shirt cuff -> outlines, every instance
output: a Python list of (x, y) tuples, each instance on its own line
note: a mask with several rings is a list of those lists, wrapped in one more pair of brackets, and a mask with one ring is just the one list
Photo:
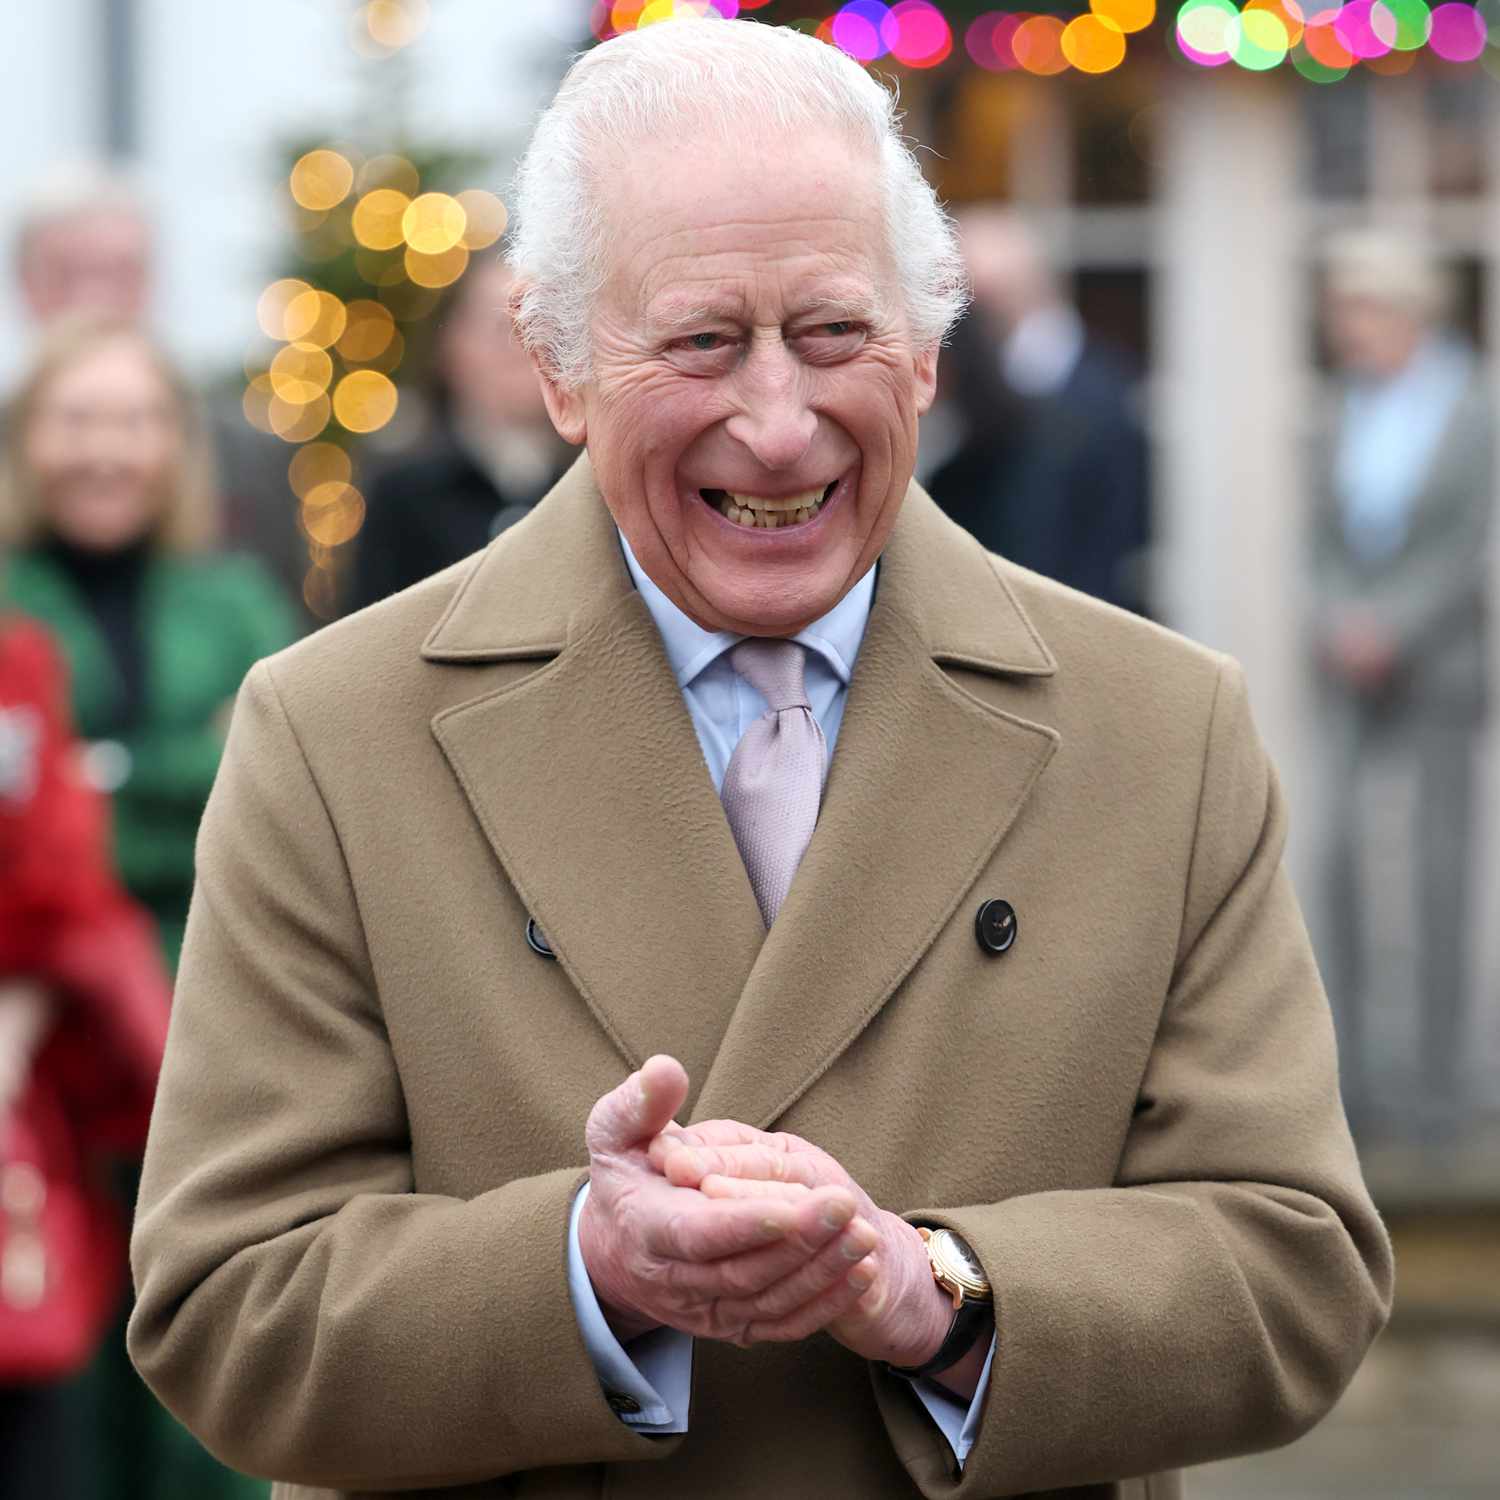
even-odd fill
[(614, 1336), (594, 1293), (578, 1242), (578, 1221), (590, 1187), (586, 1183), (574, 1198), (569, 1223), (567, 1261), (569, 1291), (579, 1328), (608, 1403), (626, 1425), (646, 1433), (671, 1434), (687, 1432), (691, 1392), (693, 1337), (664, 1326), (632, 1340), (629, 1354)]
[(912, 1381), (912, 1389), (943, 1434), (962, 1469), (977, 1438), (983, 1402), (987, 1389), (996, 1348), (996, 1338), (992, 1337), (991, 1346), (972, 1400), (966, 1402), (935, 1382), (924, 1379)]

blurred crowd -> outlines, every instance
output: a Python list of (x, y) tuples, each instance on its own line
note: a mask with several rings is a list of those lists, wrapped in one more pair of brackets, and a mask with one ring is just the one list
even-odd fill
[[(213, 782), (235, 694), (248, 667), (310, 627), (299, 596), (306, 555), (282, 446), (180, 375), (149, 323), (153, 257), (150, 215), (128, 181), (94, 170), (57, 173), (11, 231), (14, 273), (34, 330), (30, 363), (0, 416), (0, 950), (0, 1493), (36, 1500), (171, 1500), (264, 1495), (265, 1485), (222, 1470), (145, 1392), (124, 1358), (125, 1234), (191, 889), (194, 834)], [(1320, 951), (1340, 1035), (1345, 1101), (1359, 1138), (1444, 1150), (1474, 1124), (1465, 1051), (1477, 1015), (1471, 984), (1476, 757), (1493, 675), (1486, 653), (1494, 480), (1491, 395), (1477, 350), (1456, 330), (1444, 268), (1420, 243), (1368, 230), (1325, 246), (1322, 330), (1329, 374), (1328, 433), (1310, 462), (1300, 607), (1330, 791), (1323, 801)], [(1121, 608), (1154, 614), (1151, 458), (1141, 370), (1087, 328), (1037, 231), (999, 204), (958, 209), (975, 302), (944, 363), (945, 402), (921, 474), (940, 505), (987, 546)], [(527, 514), (570, 460), (549, 427), (532, 372), (508, 331), (506, 269), (480, 256), (440, 309), (425, 425), (401, 453), (357, 454), (369, 509), (343, 582), (345, 608), (360, 609), (466, 556)], [(1372, 997), (1389, 978), (1392, 944), (1401, 944), (1414, 980), (1399, 998), (1411, 1044), (1396, 1042)]]

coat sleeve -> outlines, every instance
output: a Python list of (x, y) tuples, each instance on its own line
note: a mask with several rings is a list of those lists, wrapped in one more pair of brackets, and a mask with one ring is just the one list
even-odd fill
[(218, 1456), (237, 1469), (307, 1485), (364, 1490), (456, 1485), (538, 1466), (665, 1456), (679, 1440), (635, 1436), (607, 1406), (574, 1318), (565, 1277), (568, 1206), (584, 1175), (582, 1166), (507, 1183), (469, 1201), (416, 1192), (402, 1092), (339, 839), (278, 696), (268, 663), (248, 676), (200, 835), (196, 884), (161, 1082), (149, 1138), (131, 1258), (139, 1296), (128, 1334), (132, 1359), (158, 1397)]
[(1223, 664), (1210, 724), (1176, 963), (1112, 1188), (1037, 1193), (987, 1205), (921, 1211), (911, 1218), (951, 1225), (974, 1246), (995, 1289), (998, 1345), (979, 1437), (957, 1478), (895, 1382), (876, 1375), (877, 1397), (913, 1477), (928, 1497), (999, 1497), (1154, 1473), (1284, 1444), (1316, 1424), (1342, 1392), (1389, 1313), (1393, 1276), (1390, 1243), (1364, 1187), (1339, 1100), (1332, 1021), (1282, 859), (1286, 815), (1276, 780), (1254, 730), (1239, 669)]

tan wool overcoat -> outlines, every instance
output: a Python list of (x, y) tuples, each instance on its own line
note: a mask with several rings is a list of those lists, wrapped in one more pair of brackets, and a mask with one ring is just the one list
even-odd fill
[[(913, 486), (883, 559), (815, 834), (779, 918), (767, 936), (684, 703), (583, 460), (529, 518), (468, 561), (259, 665), (246, 681), (198, 848), (198, 880), (134, 1236), (133, 1358), (165, 1403), (229, 1464), (277, 1479), (280, 1500), (398, 1491), (456, 1497), (753, 1497), (770, 1500), (1067, 1494), (1093, 1500), (1177, 1496), (1180, 1467), (1292, 1440), (1340, 1394), (1389, 1310), (1392, 1259), (1343, 1122), (1329, 1013), (1282, 860), (1285, 810), (1232, 662), (989, 556)], [(882, 1206), (960, 1230), (995, 1285), (998, 1347), (977, 1443), (962, 1473), (909, 1387), (826, 1338), (745, 1349), (699, 1340), (688, 1434), (637, 1436), (608, 1406), (575, 1323), (564, 1274), (569, 1203), (584, 1177), (583, 1121), (594, 1100), (653, 1051), (680, 1057), (694, 1084), (688, 1112), (794, 1131), (829, 1150)], [(1015, 907), (1018, 938), (998, 957), (975, 942), (976, 908), (994, 897)], [(546, 933), (555, 962), (527, 946), (528, 917)]]

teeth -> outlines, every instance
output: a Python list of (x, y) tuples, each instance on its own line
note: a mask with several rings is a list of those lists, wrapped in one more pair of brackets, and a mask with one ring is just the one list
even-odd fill
[(817, 517), (828, 489), (820, 488), (802, 494), (783, 498), (766, 498), (721, 491), (717, 505), (722, 514), (734, 523), (751, 528), (771, 529), (803, 523)]

